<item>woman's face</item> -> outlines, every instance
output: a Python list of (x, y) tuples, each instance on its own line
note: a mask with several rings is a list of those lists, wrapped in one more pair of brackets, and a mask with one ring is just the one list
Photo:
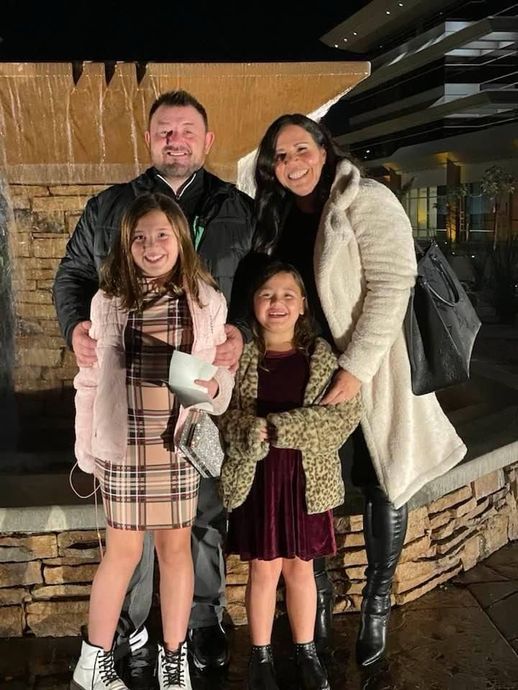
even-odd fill
[(290, 124), (282, 128), (278, 136), (275, 149), (274, 164), (275, 175), (280, 184), (297, 196), (305, 197), (313, 193), (319, 181), (326, 158), (326, 150), (317, 144), (309, 132), (299, 126)]

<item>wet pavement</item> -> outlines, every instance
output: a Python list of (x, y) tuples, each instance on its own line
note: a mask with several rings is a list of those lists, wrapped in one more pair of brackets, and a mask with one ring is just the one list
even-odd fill
[[(503, 548), (485, 561), (452, 582), (401, 608), (395, 608), (391, 616), (388, 656), (383, 664), (367, 673), (360, 672), (354, 661), (354, 642), (358, 624), (358, 614), (350, 614), (334, 617), (334, 651), (326, 659), (332, 690), (518, 690), (518, 541)], [(0, 640), (0, 690), (66, 690), (70, 676), (69, 668), (78, 652), (80, 644), (79, 638), (25, 639)], [(249, 645), (246, 626), (229, 631), (232, 659), (228, 673), (223, 676), (199, 676), (193, 678), (193, 690), (243, 690), (246, 686), (245, 679)], [(285, 617), (276, 620), (273, 644), (281, 690), (296, 690), (288, 627)]]

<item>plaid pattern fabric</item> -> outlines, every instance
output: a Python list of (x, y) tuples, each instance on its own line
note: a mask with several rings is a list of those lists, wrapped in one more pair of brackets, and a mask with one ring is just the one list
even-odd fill
[(108, 524), (116, 528), (138, 530), (145, 529), (178, 528), (192, 525), (196, 513), (199, 477), (193, 466), (175, 453), (173, 437), (179, 407), (174, 395), (164, 383), (168, 378), (171, 355), (175, 349), (191, 353), (194, 331), (186, 297), (173, 298), (169, 295), (149, 294), (142, 311), (130, 311), (125, 333), (128, 409), (128, 445), (125, 463), (120, 465), (96, 459), (96, 473), (99, 479)]

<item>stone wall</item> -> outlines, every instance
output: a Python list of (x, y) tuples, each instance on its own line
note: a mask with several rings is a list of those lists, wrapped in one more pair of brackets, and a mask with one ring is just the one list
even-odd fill
[[(407, 536), (401, 560), (396, 572), (394, 587), (394, 604), (402, 605), (419, 597), (485, 558), (511, 540), (518, 539), (518, 463), (496, 471), (452, 492), (424, 507), (411, 511)], [(0, 637), (31, 635), (42, 636), (78, 635), (82, 624), (86, 623), (90, 584), (99, 559), (98, 536), (95, 531), (70, 531), (58, 533), (25, 535), (9, 534), (0, 535)], [(336, 593), (335, 613), (359, 610), (364, 569), (366, 563), (361, 516), (354, 515), (334, 518), (339, 553), (328, 562)], [(244, 595), (248, 567), (233, 556), (228, 558), (227, 591), (229, 616), (236, 625), (246, 623)], [(280, 595), (279, 610), (283, 607)]]
[(11, 184), (8, 189), (10, 196), (8, 202), (12, 208), (12, 223), (9, 231), (12, 260), (12, 283), (16, 329), (15, 340), (16, 359), (13, 379), (17, 403), (19, 431), (18, 449), (26, 451), (65, 448), (73, 448), (72, 428), (73, 424), (72, 380), (77, 370), (74, 357), (67, 349), (60, 333), (52, 300), (52, 286), (59, 261), (64, 254), (66, 244), (89, 197), (105, 188), (106, 185), (25, 185)]

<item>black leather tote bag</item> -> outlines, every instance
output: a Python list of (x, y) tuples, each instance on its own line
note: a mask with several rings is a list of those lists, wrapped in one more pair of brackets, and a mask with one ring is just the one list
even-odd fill
[(480, 327), (481, 323), (463, 287), (436, 242), (432, 241), (427, 248), (423, 249), (416, 243), (418, 274), (415, 286), (412, 291), (404, 323), (404, 328), (411, 370), (412, 392), (416, 395), (421, 395), (464, 382), (469, 378), (470, 360), (475, 339)]

